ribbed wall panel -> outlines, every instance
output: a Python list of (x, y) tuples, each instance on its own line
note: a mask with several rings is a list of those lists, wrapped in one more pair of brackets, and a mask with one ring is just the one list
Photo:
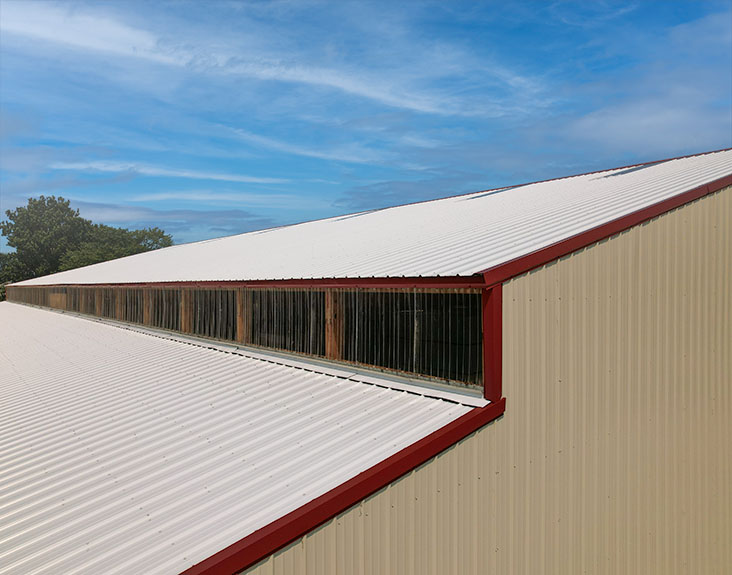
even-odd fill
[(732, 191), (728, 188), (514, 280), (504, 286), (504, 391), (508, 402), (505, 416), (249, 571), (257, 575), (396, 574), (400, 575), (491, 574), (728, 574), (732, 565), (732, 294)]

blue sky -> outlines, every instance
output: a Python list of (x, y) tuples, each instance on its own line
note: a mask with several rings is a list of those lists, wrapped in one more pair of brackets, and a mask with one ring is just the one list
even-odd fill
[(11, 209), (40, 194), (65, 196), (87, 219), (123, 227), (161, 226), (180, 243), (368, 209), (732, 146), (732, 0), (681, 2), (289, 2), (54, 2), (0, 1), (0, 210)]

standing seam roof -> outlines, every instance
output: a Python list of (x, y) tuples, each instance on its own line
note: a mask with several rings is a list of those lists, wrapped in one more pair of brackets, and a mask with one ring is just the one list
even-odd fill
[(688, 157), (448, 198), (334, 218), (172, 247), (21, 282), (17, 285), (146, 283), (188, 281), (250, 281), (337, 278), (470, 276), (537, 251), (594, 228), (732, 174), (732, 149)]
[(380, 386), (299, 368), (161, 338), (96, 321), (4, 302), (0, 306), (0, 479), (0, 561), (4, 573), (179, 573), (336, 487), (469, 412), (470, 406), (392, 389), (386, 380)]

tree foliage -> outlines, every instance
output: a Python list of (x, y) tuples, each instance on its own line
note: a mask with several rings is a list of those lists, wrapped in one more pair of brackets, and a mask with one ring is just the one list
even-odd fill
[(172, 245), (172, 238), (158, 227), (139, 230), (130, 230), (93, 223), (79, 215), (79, 211), (70, 207), (69, 201), (61, 197), (41, 196), (37, 199), (30, 198), (27, 205), (6, 211), (7, 220), (0, 222), (0, 231), (7, 239), (7, 244), (15, 249), (14, 253), (0, 254), (0, 283), (11, 283), (147, 251)]
[(18, 277), (25, 279), (46, 275), (59, 270), (61, 259), (67, 251), (77, 248), (87, 236), (91, 222), (80, 217), (78, 211), (71, 208), (68, 201), (61, 198), (40, 196), (39, 198), (29, 198), (27, 206), (6, 211), (7, 220), (0, 222), (0, 231), (7, 239), (7, 244), (16, 249), (15, 253), (2, 268), (13, 276), (10, 281), (18, 281)]
[(88, 233), (88, 238), (77, 247), (65, 253), (60, 262), (59, 271), (71, 269), (156, 249), (172, 245), (172, 238), (159, 228), (151, 228), (140, 230), (130, 230), (112, 227), (101, 224), (92, 224)]

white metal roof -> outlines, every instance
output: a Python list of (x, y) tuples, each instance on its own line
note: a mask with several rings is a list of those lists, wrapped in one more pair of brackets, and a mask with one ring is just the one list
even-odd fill
[(468, 276), (517, 258), (732, 173), (732, 149), (625, 169), (619, 169), (362, 213), (172, 247), (26, 281), (18, 285), (119, 283), (138, 282), (256, 280), (331, 278)]
[[(178, 573), (335, 487), (471, 410), (470, 406), (380, 386), (322, 372), (290, 366), (264, 354), (245, 357), (96, 321), (4, 302), (0, 306), (0, 572), (17, 574), (48, 573)], [(391, 383), (371, 377), (371, 381), (387, 387)]]

